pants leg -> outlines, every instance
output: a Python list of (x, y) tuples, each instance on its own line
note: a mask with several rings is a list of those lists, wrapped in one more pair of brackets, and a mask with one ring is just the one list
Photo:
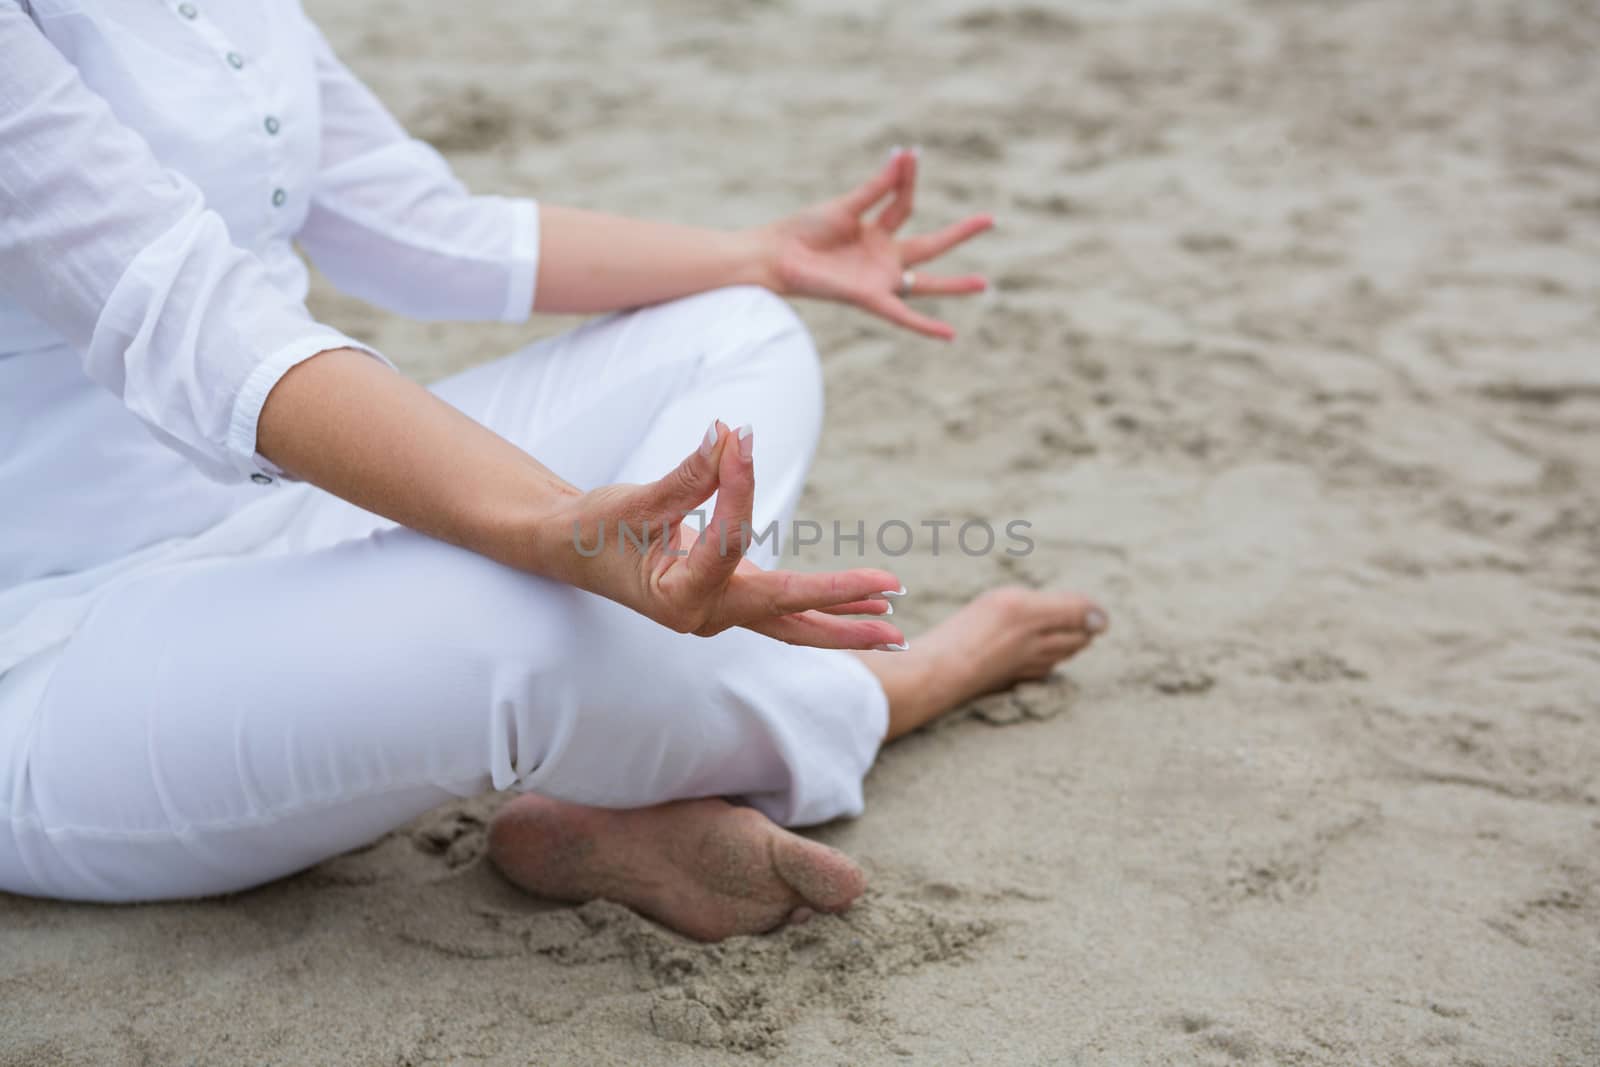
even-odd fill
[[(192, 564), (137, 579), (106, 598), (60, 653), (0, 678), (38, 693), (26, 725), (10, 724), (12, 759), (0, 772), (0, 888), (43, 895), (114, 900), (200, 895), (260, 884), (362, 843), (452, 796), (511, 786), (590, 804), (629, 807), (700, 795), (742, 795), (778, 820), (797, 825), (860, 812), (862, 780), (885, 730), (885, 700), (873, 677), (849, 654), (792, 648), (740, 630), (707, 640), (674, 634), (600, 598), (514, 571), (329, 500), (295, 533), (303, 545), (287, 555)], [(816, 358), (792, 314), (764, 294), (735, 289), (603, 321), (441, 384), (440, 393), (582, 485), (657, 477), (690, 451), (713, 416), (757, 425), (758, 523), (786, 517), (798, 496), (820, 419)]]

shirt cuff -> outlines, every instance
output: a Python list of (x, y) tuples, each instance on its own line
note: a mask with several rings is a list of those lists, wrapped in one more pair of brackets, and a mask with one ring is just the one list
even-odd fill
[(501, 317), (504, 322), (520, 323), (526, 321), (532, 313), (535, 296), (540, 245), (540, 221), (538, 205), (534, 200), (515, 200), (512, 213), (513, 243), (505, 304)]
[(279, 349), (256, 366), (244, 383), (234, 401), (227, 433), (226, 448), (233, 466), (243, 474), (259, 481), (258, 475), (273, 479), (295, 480), (257, 452), (256, 443), (260, 413), (271, 390), (290, 369), (320, 353), (341, 348), (349, 348), (364, 352), (391, 369), (394, 365), (374, 349), (356, 342), (336, 331), (326, 330), (297, 340)]

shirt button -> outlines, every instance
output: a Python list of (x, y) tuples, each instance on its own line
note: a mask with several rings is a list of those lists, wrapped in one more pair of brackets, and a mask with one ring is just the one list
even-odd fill
[(251, 474), (251, 481), (259, 485), (269, 485), (273, 483), (273, 478), (264, 473), (257, 472)]
[(277, 135), (280, 129), (280, 124), (278, 118), (269, 115), (264, 121), (264, 128), (269, 135)]
[(226, 56), (226, 60), (229, 65), (236, 70), (241, 69), (244, 63), (243, 57), (238, 52), (229, 52)]
[(287, 192), (281, 188), (273, 190), (271, 199), (273, 206), (280, 207), (284, 205), (287, 199)]
[(191, 20), (195, 19), (198, 15), (198, 9), (194, 4), (186, 2), (179, 5), (177, 11), (185, 18)]

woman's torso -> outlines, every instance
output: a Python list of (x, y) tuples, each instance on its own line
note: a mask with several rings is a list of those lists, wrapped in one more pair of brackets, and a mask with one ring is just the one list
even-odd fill
[[(297, 302), (306, 295), (307, 271), (290, 243), (305, 217), (321, 139), (317, 85), (305, 16), (292, 0), (24, 0), (23, 9), (122, 123), (141, 134), (159, 163), (199, 188), (209, 209), (222, 216), (234, 244), (258, 256), (274, 284)], [(0, 499), (10, 502), (0, 530), (0, 671), (69, 628), (81, 594), (159, 560), (208, 550), (206, 534), (233, 515), (225, 536), (208, 538), (238, 551), (252, 543), (251, 524), (239, 519), (248, 504), (295, 493), (291, 487), (213, 483), (150, 432), (116, 397), (88, 379), (75, 352), (29, 309), (0, 298)], [(264, 541), (278, 526), (270, 515), (255, 527)], [(91, 149), (82, 165), (94, 166)]]
[[(44, 34), (123, 124), (140, 133), (159, 162), (199, 188), (209, 209), (221, 215), (235, 244), (258, 255), (275, 284), (297, 300), (304, 298), (308, 276), (290, 241), (306, 216), (306, 188), (317, 170), (320, 136), (318, 93), (304, 17), (296, 4), (282, 0), (30, 0), (24, 6)], [(14, 502), (13, 518), (0, 529), (0, 592), (40, 578), (103, 567), (140, 548), (207, 529), (239, 506), (262, 496), (259, 486), (223, 486), (206, 479), (82, 372), (77, 354), (28, 309), (0, 297), (0, 498)]]

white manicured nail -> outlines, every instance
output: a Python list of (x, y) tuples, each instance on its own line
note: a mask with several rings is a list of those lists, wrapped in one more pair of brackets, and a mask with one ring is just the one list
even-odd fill
[(903, 585), (897, 590), (887, 591), (871, 594), (867, 599), (882, 600), (904, 596), (907, 591)]
[(715, 419), (708, 429), (706, 434), (700, 446), (699, 451), (702, 456), (710, 456), (714, 450), (718, 437), (718, 425)]
[(875, 646), (875, 650), (888, 652), (899, 651), (907, 651), (909, 647), (908, 641), (896, 644), (882, 644)]
[(739, 427), (737, 431), (737, 438), (741, 457), (747, 460), (751, 458), (753, 446), (753, 426), (746, 424)]
[(886, 602), (886, 610), (882, 613), (885, 617), (894, 615), (894, 607), (892, 602)]

